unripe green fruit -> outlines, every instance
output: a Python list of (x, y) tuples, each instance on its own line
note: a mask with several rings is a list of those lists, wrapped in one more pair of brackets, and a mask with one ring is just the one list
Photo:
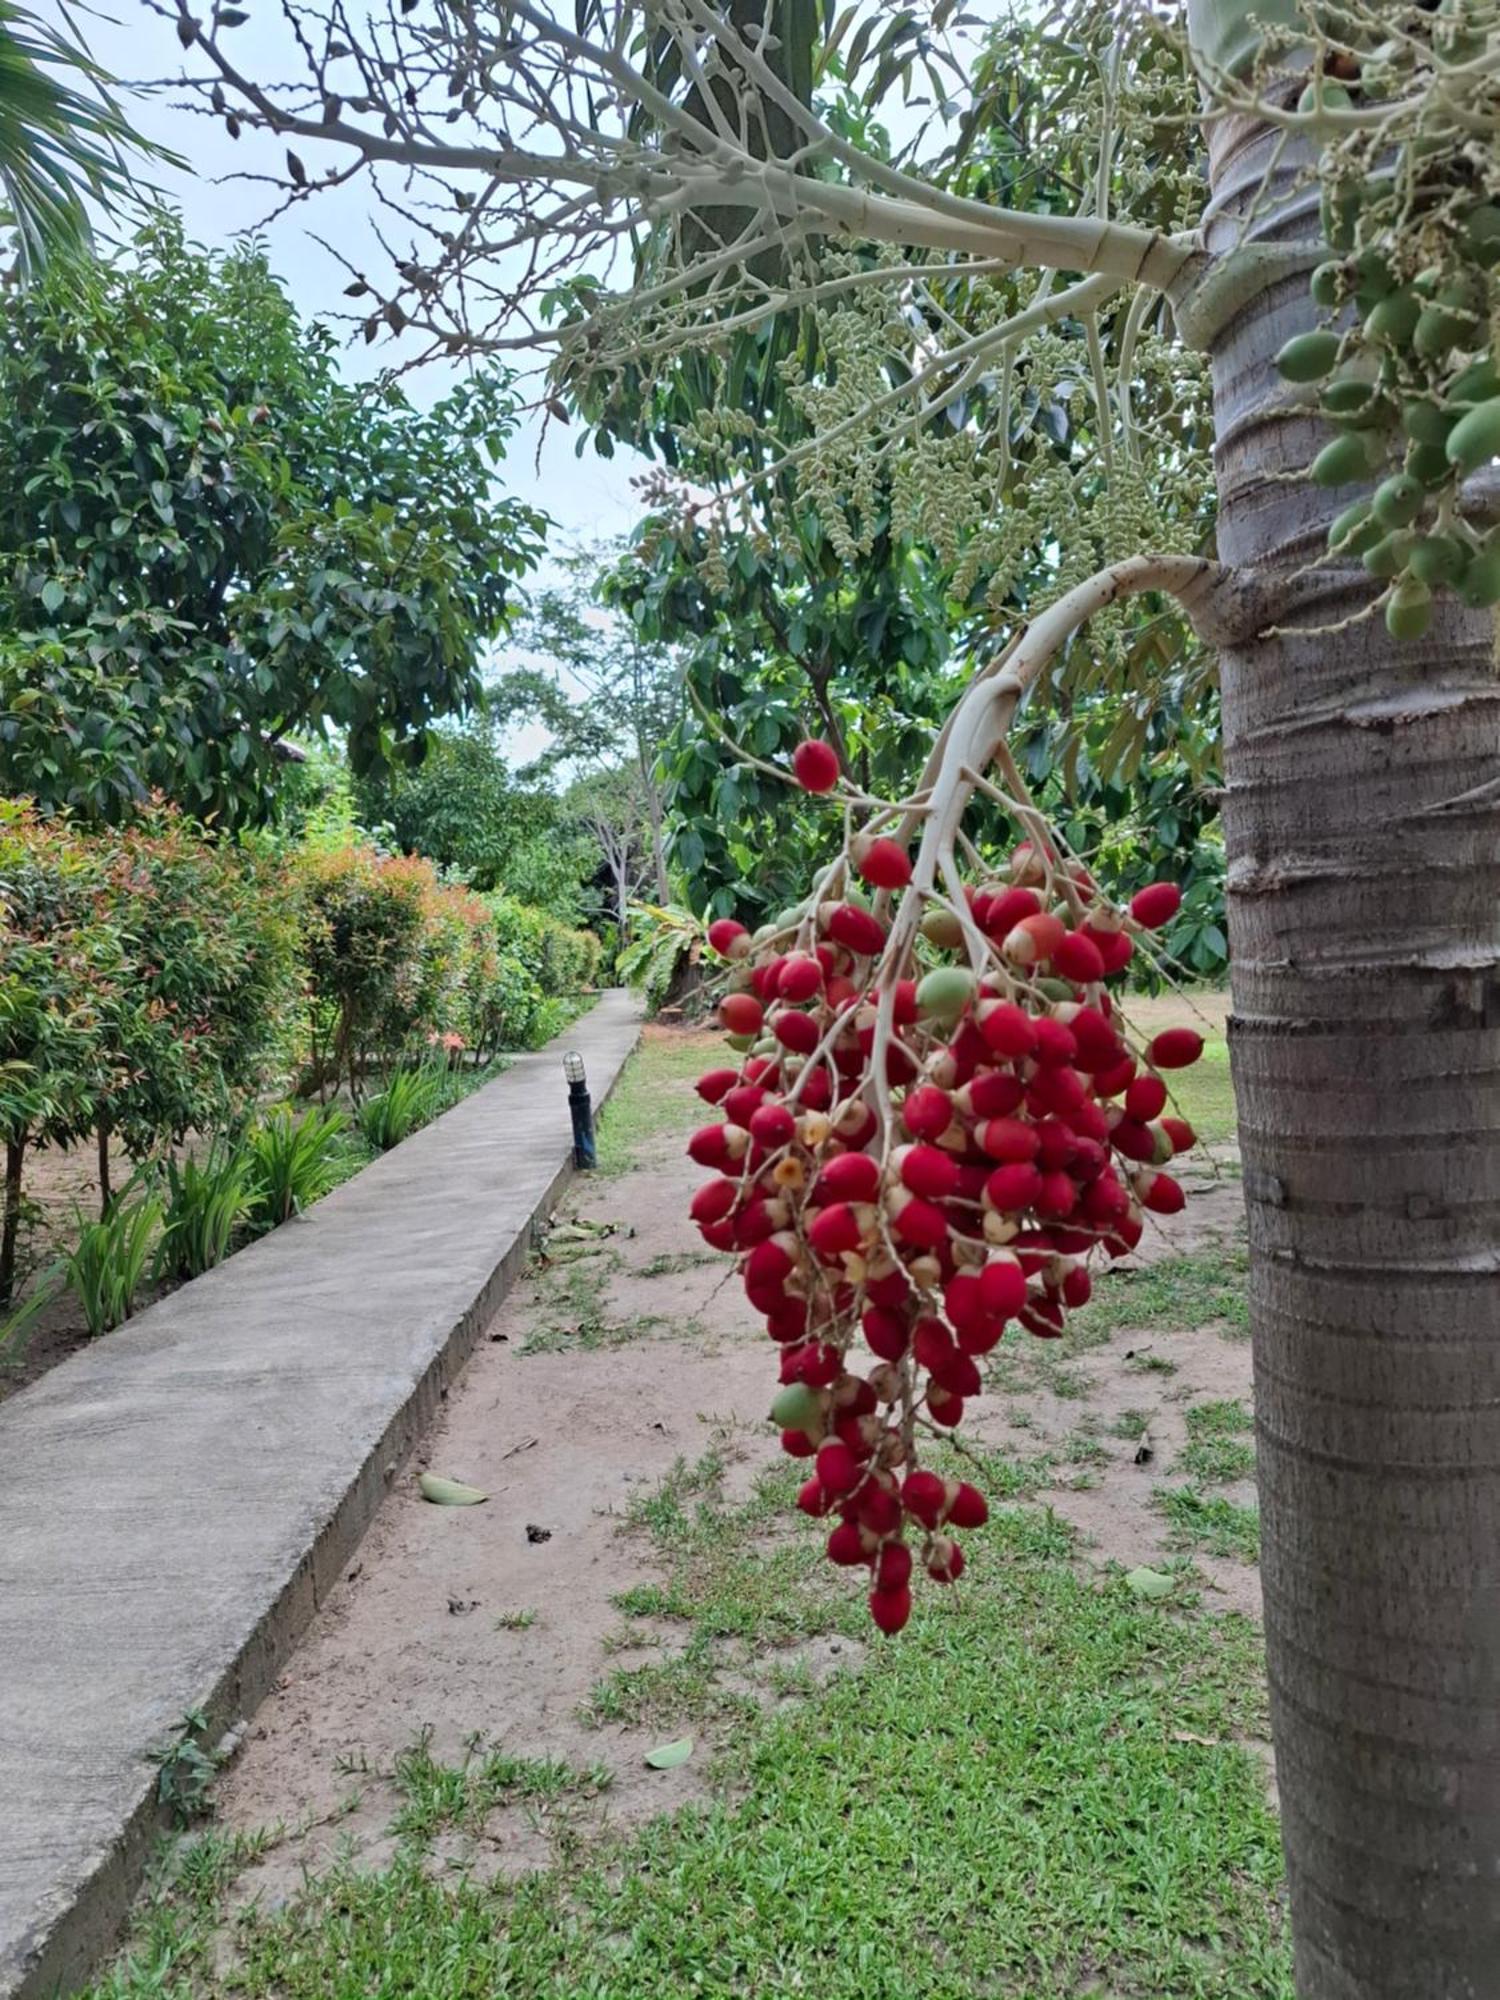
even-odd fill
[(1464, 570), (1468, 552), (1455, 538), (1444, 535), (1434, 535), (1417, 540), (1411, 551), (1408, 566), (1413, 576), (1431, 588), (1454, 582)]
[(1411, 445), (1406, 455), (1404, 471), (1426, 489), (1443, 486), (1451, 479), (1451, 472), (1444, 450), (1436, 445)]
[(1368, 342), (1404, 347), (1411, 341), (1422, 309), (1416, 297), (1410, 291), (1398, 290), (1379, 300), (1371, 309), (1364, 322), (1363, 333)]
[(1393, 289), (1395, 280), (1388, 266), (1378, 252), (1367, 249), (1359, 253), (1354, 262), (1360, 304), (1366, 309)]
[(729, 1047), (741, 1053), (748, 1053), (755, 1045), (756, 1037), (748, 1034), (728, 1034), (725, 1038)]
[(1348, 91), (1338, 83), (1325, 78), (1307, 84), (1299, 98), (1297, 108), (1300, 113), (1306, 114), (1328, 109), (1341, 110), (1351, 108), (1352, 100)]
[(1036, 987), (1041, 996), (1055, 1002), (1073, 1002), (1076, 997), (1074, 989), (1068, 982), (1050, 977), (1045, 977), (1036, 981)]
[(1402, 641), (1420, 639), (1427, 630), (1432, 616), (1431, 593), (1427, 586), (1416, 578), (1406, 577), (1397, 584), (1387, 603), (1385, 618), (1387, 628), (1393, 638)]
[(1312, 481), (1319, 486), (1333, 488), (1354, 483), (1366, 477), (1371, 469), (1370, 457), (1364, 437), (1356, 433), (1338, 437), (1325, 446), (1316, 456), (1308, 470)]
[(1473, 316), (1454, 308), (1454, 303), (1433, 303), (1423, 309), (1417, 321), (1412, 343), (1416, 355), (1427, 360), (1437, 360), (1447, 354), (1451, 348), (1463, 342), (1474, 325)]
[(1337, 261), (1329, 261), (1317, 266), (1312, 275), (1309, 288), (1313, 303), (1322, 308), (1333, 308), (1339, 304), (1343, 293), (1344, 271), (1342, 264)]
[(920, 1013), (947, 1022), (955, 1020), (972, 998), (977, 987), (972, 971), (961, 967), (939, 967), (925, 974), (916, 987), (916, 1003)]
[(1458, 421), (1449, 435), (1445, 448), (1447, 460), (1465, 476), (1500, 454), (1500, 396), (1477, 405)]
[(1401, 426), (1407, 437), (1417, 444), (1442, 448), (1456, 420), (1455, 414), (1440, 408), (1429, 399), (1419, 398), (1405, 403), (1401, 413)]
[(962, 942), (962, 927), (957, 917), (946, 910), (934, 907), (928, 909), (923, 915), (920, 927), (922, 936), (940, 949), (956, 949)]
[(1331, 524), (1328, 535), (1328, 551), (1354, 557), (1360, 556), (1382, 538), (1382, 528), (1374, 518), (1370, 501), (1361, 499), (1342, 511)]
[(1493, 533), (1471, 557), (1457, 588), (1461, 601), (1470, 609), (1484, 609), (1500, 603), (1500, 540)]
[(1471, 211), (1465, 225), (1465, 241), (1470, 254), (1481, 269), (1490, 269), (1500, 262), (1500, 207), (1492, 203), (1481, 203)]
[(1384, 527), (1391, 529), (1407, 527), (1416, 519), (1424, 503), (1424, 490), (1418, 481), (1403, 473), (1388, 478), (1376, 490), (1372, 504), (1375, 515)]
[(1500, 395), (1500, 373), (1491, 359), (1485, 358), (1472, 364), (1458, 375), (1450, 386), (1449, 401), (1460, 404), (1480, 403)]
[(1408, 532), (1397, 531), (1388, 534), (1365, 552), (1363, 559), (1364, 567), (1371, 575), (1384, 580), (1392, 579), (1404, 571), (1415, 539)]
[(1295, 336), (1285, 343), (1275, 357), (1275, 366), (1285, 380), (1299, 384), (1313, 383), (1321, 380), (1330, 373), (1338, 357), (1340, 342), (1339, 335), (1327, 330), (1315, 330)]
[(817, 1392), (804, 1383), (793, 1383), (780, 1390), (771, 1407), (771, 1420), (782, 1430), (801, 1431), (809, 1434), (822, 1429), (823, 1421), (822, 1401)]

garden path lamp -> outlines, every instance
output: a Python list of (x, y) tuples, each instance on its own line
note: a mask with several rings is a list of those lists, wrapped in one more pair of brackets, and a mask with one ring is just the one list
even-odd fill
[(592, 1104), (587, 1082), (583, 1056), (577, 1050), (566, 1052), (563, 1059), (563, 1070), (567, 1082), (573, 1133), (574, 1163), (577, 1168), (593, 1168), (596, 1164), (596, 1151)]

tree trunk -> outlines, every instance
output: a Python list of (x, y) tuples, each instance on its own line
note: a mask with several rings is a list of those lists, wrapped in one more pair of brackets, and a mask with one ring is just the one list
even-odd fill
[(671, 893), (666, 861), (663, 821), (663, 804), (660, 790), (651, 775), (646, 773), (646, 795), (651, 841), (651, 862), (654, 878), (656, 899), (659, 906), (670, 904)]
[[(1248, 1214), (1267, 1657), (1299, 1992), (1303, 2000), (1474, 2000), (1500, 1993), (1500, 836), (1500, 697), (1491, 620), (1447, 601), (1425, 641), (1395, 644), (1378, 615), (1330, 635), (1247, 637), (1222, 653), (1234, 1073)], [(1224, 328), (1212, 346), (1221, 556), (1268, 583), (1274, 622), (1334, 626), (1370, 602), (1363, 572), (1325, 570), (1301, 585), (1292, 574), (1321, 555), (1329, 517), (1355, 496), (1278, 480), (1307, 464), (1322, 438), (1273, 373), (1272, 355), (1312, 318), (1304, 274), (1273, 285)], [(1228, 250), (1274, 162), (1267, 128), (1241, 119), (1212, 127), (1213, 248)], [(1317, 231), (1315, 194), (1305, 191), (1258, 235), (1307, 239)]]
[(96, 1129), (97, 1165), (100, 1195), (100, 1211), (101, 1219), (107, 1218), (111, 1201), (111, 1191), (109, 1145), (109, 1124), (106, 1118), (100, 1117)]
[(4, 1225), (0, 1225), (0, 1306), (9, 1306), (14, 1292), (18, 1239), (23, 1193), (23, 1169), (26, 1141), (24, 1135), (18, 1139), (8, 1139), (6, 1145)]

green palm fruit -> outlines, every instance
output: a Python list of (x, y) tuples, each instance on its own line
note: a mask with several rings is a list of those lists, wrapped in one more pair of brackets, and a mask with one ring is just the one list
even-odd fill
[(1358, 557), (1382, 538), (1383, 530), (1374, 517), (1370, 500), (1361, 499), (1342, 511), (1331, 524), (1328, 533), (1329, 552)]
[(916, 1002), (919, 1013), (945, 1021), (954, 1021), (973, 996), (976, 983), (972, 972), (962, 967), (940, 967), (926, 973), (916, 987)]
[(1406, 454), (1405, 472), (1425, 487), (1430, 488), (1444, 485), (1452, 476), (1444, 451), (1440, 446), (1413, 445)]
[(1500, 604), (1500, 537), (1493, 532), (1471, 557), (1457, 587), (1460, 600), (1471, 609), (1483, 609)]
[(1275, 357), (1275, 366), (1285, 380), (1299, 384), (1318, 382), (1329, 374), (1337, 360), (1340, 343), (1338, 334), (1325, 330), (1316, 330), (1295, 336), (1285, 343)]
[(1407, 532), (1394, 531), (1366, 551), (1363, 557), (1364, 568), (1373, 576), (1385, 580), (1395, 578), (1405, 569), (1415, 538)]
[(1411, 549), (1408, 566), (1412, 575), (1428, 587), (1437, 587), (1455, 582), (1465, 569), (1469, 553), (1456, 538), (1446, 535), (1436, 534), (1418, 540)]
[(1461, 372), (1450, 386), (1448, 394), (1451, 402), (1459, 404), (1470, 404), (1483, 402), (1500, 395), (1500, 374), (1491, 358), (1487, 357), (1472, 364)]
[(1482, 269), (1490, 269), (1500, 262), (1500, 205), (1487, 202), (1478, 205), (1471, 211), (1466, 221), (1464, 230), (1466, 246), (1475, 263)]
[(1329, 261), (1317, 266), (1312, 275), (1309, 288), (1312, 301), (1321, 308), (1333, 308), (1339, 304), (1343, 289), (1343, 267), (1338, 261)]
[(1403, 641), (1419, 639), (1427, 631), (1432, 615), (1431, 593), (1428, 586), (1415, 577), (1407, 576), (1397, 583), (1387, 602), (1385, 617), (1387, 628), (1393, 638)]
[(1423, 308), (1412, 292), (1403, 289), (1389, 293), (1372, 307), (1364, 322), (1364, 336), (1369, 342), (1405, 348), (1412, 339)]
[(1314, 484), (1324, 487), (1333, 488), (1354, 483), (1366, 477), (1371, 469), (1371, 460), (1365, 437), (1358, 433), (1349, 433), (1335, 439), (1321, 449), (1310, 466), (1309, 474)]
[(1404, 472), (1386, 479), (1377, 489), (1373, 499), (1373, 513), (1385, 528), (1394, 529), (1409, 526), (1421, 511), (1425, 496), (1421, 483)]
[(1407, 437), (1417, 444), (1442, 448), (1456, 419), (1455, 413), (1441, 409), (1428, 398), (1416, 398), (1403, 405), (1401, 413), (1401, 426)]
[(1449, 463), (1466, 475), (1500, 454), (1500, 396), (1478, 404), (1459, 419), (1448, 436), (1445, 451)]

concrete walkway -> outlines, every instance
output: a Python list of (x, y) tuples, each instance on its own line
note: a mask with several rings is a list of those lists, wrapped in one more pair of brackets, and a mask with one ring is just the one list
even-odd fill
[(582, 1051), (597, 1104), (613, 1084), (640, 1028), (634, 998), (616, 991), (547, 1048), (530, 1056), (297, 1219), (174, 1294), (0, 1407), (0, 1997), (35, 2000), (78, 1984), (115, 1935), (159, 1828), (152, 1759), (189, 1708), (205, 1708), (216, 1731), (251, 1713), (352, 1549), (525, 1256), (533, 1218), (548, 1207), (568, 1173), (571, 1148), (561, 1050)]

